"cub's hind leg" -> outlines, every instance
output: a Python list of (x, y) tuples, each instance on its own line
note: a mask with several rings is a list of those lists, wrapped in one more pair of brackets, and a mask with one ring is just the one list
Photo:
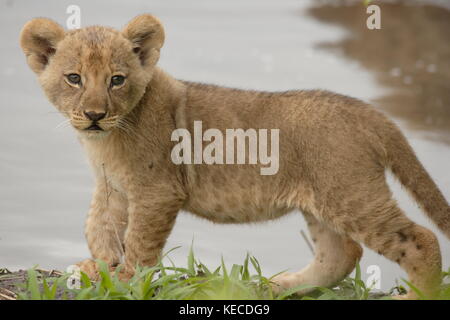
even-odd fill
[[(277, 276), (272, 280), (275, 283), (274, 290), (279, 291), (301, 285), (308, 285), (326, 287), (330, 287), (344, 279), (354, 269), (357, 262), (362, 257), (362, 249), (360, 245), (348, 237), (337, 233), (324, 224), (320, 222), (310, 214), (304, 214), (309, 230), (312, 239), (315, 245), (315, 256), (312, 262), (308, 266), (297, 272), (287, 273), (283, 273)], [(309, 289), (299, 291), (300, 294), (308, 293)]]
[[(364, 222), (363, 228), (357, 228), (349, 233), (354, 239), (363, 243), (369, 248), (377, 252), (387, 258), (397, 263), (407, 272), (410, 282), (429, 298), (434, 296), (441, 280), (441, 256), (438, 241), (433, 232), (415, 223), (408, 219), (394, 201), (390, 200), (382, 204), (379, 203), (375, 205), (369, 206), (361, 212), (365, 217), (360, 216), (359, 220)], [(412, 291), (408, 291), (407, 295), (399, 298), (411, 299), (415, 299), (419, 297)]]

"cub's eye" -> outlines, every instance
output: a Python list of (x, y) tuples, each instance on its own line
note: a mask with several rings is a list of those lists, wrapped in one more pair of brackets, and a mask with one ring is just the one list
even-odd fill
[(125, 80), (125, 77), (120, 75), (116, 75), (111, 78), (111, 86), (119, 86), (123, 84)]
[(66, 76), (67, 79), (71, 84), (78, 85), (81, 83), (81, 76), (77, 74), (73, 73)]

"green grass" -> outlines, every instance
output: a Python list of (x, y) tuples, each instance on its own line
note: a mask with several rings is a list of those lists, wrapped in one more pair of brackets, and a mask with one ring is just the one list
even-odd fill
[[(358, 264), (354, 277), (349, 277), (333, 288), (313, 287), (314, 291), (307, 295), (301, 297), (294, 294), (297, 290), (311, 287), (301, 286), (276, 294), (272, 290), (270, 284), (271, 279), (263, 276), (260, 265), (256, 258), (247, 255), (242, 265), (234, 264), (228, 269), (222, 258), (221, 265), (214, 269), (209, 269), (203, 264), (196, 260), (192, 248), (187, 258), (187, 267), (177, 267), (172, 264), (168, 266), (161, 262), (155, 267), (138, 268), (133, 278), (128, 282), (119, 281), (117, 274), (109, 274), (107, 265), (103, 261), (98, 261), (100, 268), (100, 280), (92, 283), (85, 274), (81, 273), (81, 289), (68, 289), (66, 283), (71, 274), (65, 274), (60, 277), (42, 277), (35, 268), (28, 270), (28, 277), (17, 296), (18, 299), (48, 300), (61, 299), (90, 300), (115, 299), (128, 300), (168, 299), (175, 300), (221, 299), (248, 300), (280, 300), (289, 299), (312, 300), (355, 300), (378, 299), (391, 299), (387, 294), (374, 293), (361, 279), (361, 272)], [(445, 284), (442, 288), (439, 298), (450, 300), (450, 284)], [(446, 281), (450, 280), (450, 270), (442, 274)], [(420, 298), (427, 299), (423, 294), (417, 291)], [(414, 290), (418, 290), (405, 281), (406, 286), (411, 286)], [(405, 290), (398, 286), (396, 290)]]

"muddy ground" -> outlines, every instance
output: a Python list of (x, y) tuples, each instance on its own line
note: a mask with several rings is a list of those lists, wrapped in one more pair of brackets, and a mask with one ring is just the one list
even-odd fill
[[(17, 300), (18, 296), (17, 294), (25, 290), (27, 279), (27, 270), (20, 270), (12, 272), (4, 268), (0, 270), (0, 300)], [(59, 277), (63, 274), (56, 270), (50, 270), (36, 269), (39, 278), (45, 277), (46, 278)], [(57, 290), (56, 297), (61, 298), (62, 296), (63, 290), (59, 289), (61, 290)]]

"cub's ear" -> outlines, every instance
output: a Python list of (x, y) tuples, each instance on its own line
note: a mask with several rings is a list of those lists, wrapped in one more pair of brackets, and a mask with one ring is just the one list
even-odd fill
[(160, 49), (163, 46), (165, 37), (163, 26), (157, 18), (149, 14), (144, 14), (136, 17), (128, 23), (122, 32), (123, 36), (132, 42), (133, 50), (139, 57), (143, 66), (153, 66), (158, 62)]
[(55, 53), (56, 49), (57, 43), (64, 38), (65, 32), (63, 28), (55, 22), (49, 19), (43, 18), (37, 18), (26, 23), (21, 32), (20, 39), (20, 44), (27, 58), (27, 61), (30, 67), (35, 73), (40, 74), (45, 68), (51, 56)]

